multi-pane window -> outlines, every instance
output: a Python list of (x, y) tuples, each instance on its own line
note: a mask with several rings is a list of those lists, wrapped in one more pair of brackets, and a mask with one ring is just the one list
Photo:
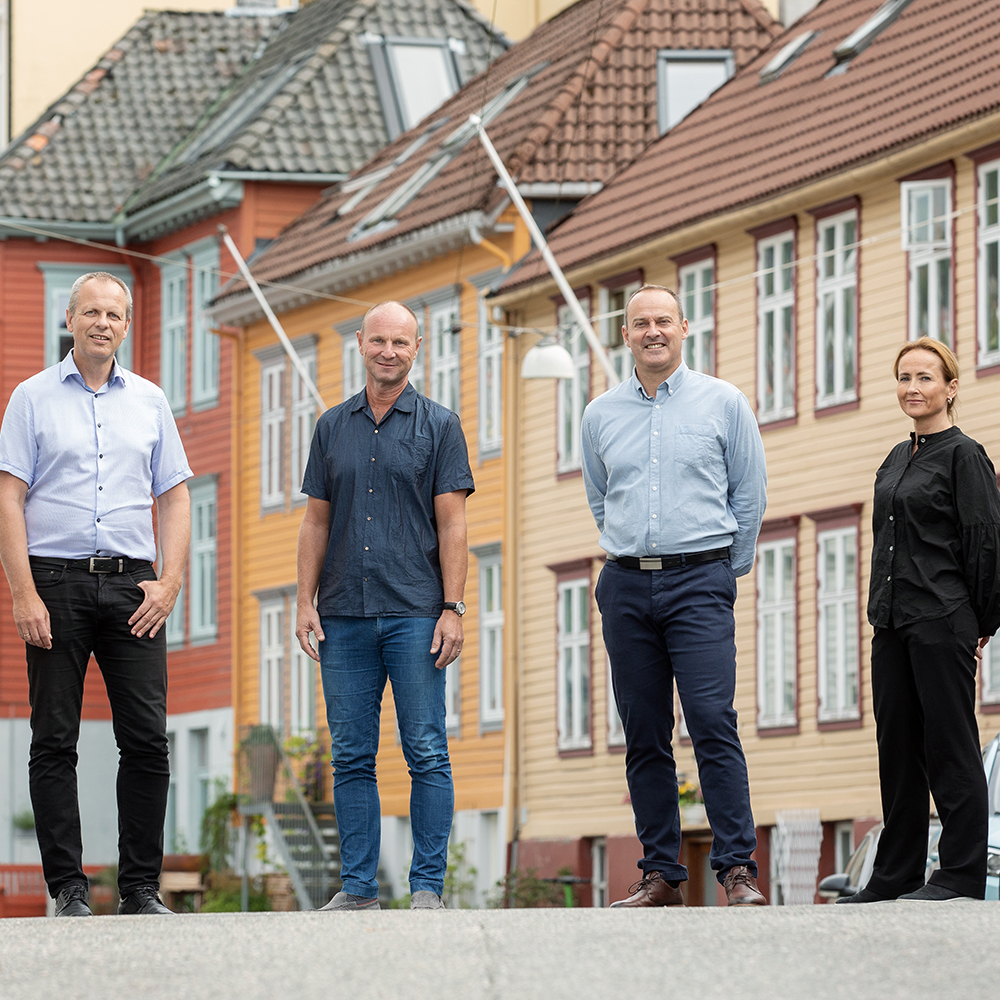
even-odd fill
[(557, 588), (558, 672), (558, 746), (561, 751), (591, 747), (590, 644), (589, 613), (590, 609), (590, 578), (580, 578), (559, 583)]
[(480, 721), (486, 727), (504, 722), (503, 686), (503, 646), (504, 616), (502, 600), (501, 558), (499, 554), (479, 558), (480, 660)]
[(981, 664), (981, 699), (983, 703), (992, 704), (1000, 703), (1000, 644), (1000, 638), (993, 636), (984, 648)]
[(859, 651), (857, 553), (857, 528), (852, 526), (819, 532), (817, 537), (818, 611), (819, 720), (823, 722), (859, 718)]
[(820, 220), (817, 226), (817, 320), (817, 406), (834, 405), (856, 399), (857, 337), (857, 212), (851, 211)]
[(459, 303), (456, 299), (433, 307), (430, 312), (431, 348), (430, 356), (431, 370), (431, 398), (458, 413), (460, 404), (459, 374), (460, 356), (460, 334)]
[(729, 50), (662, 50), (658, 52), (657, 69), (658, 124), (661, 134), (674, 126), (732, 76), (734, 69), (733, 53)]
[(195, 409), (206, 409), (217, 404), (219, 395), (219, 339), (210, 330), (212, 323), (206, 309), (218, 289), (219, 250), (216, 244), (194, 254), (192, 258), (192, 373), (192, 404)]
[(173, 608), (164, 625), (166, 642), (168, 646), (178, 646), (183, 644), (185, 640), (185, 612), (186, 588), (182, 585), (179, 591)]
[(763, 727), (795, 725), (796, 695), (795, 546), (794, 538), (759, 543), (757, 570), (758, 588), (757, 609), (758, 726)]
[[(408, 381), (418, 393), (426, 395), (426, 360), (430, 349), (426, 343), (422, 343), (418, 350), (408, 376)], [(417, 318), (417, 329), (418, 343), (423, 340), (425, 332), (424, 310), (420, 307), (413, 310)]]
[(206, 845), (200, 842), (200, 835), (203, 815), (208, 807), (211, 788), (211, 782), (209, 766), (209, 730), (205, 728), (189, 730), (189, 788), (191, 796), (189, 824), (189, 830), (196, 833), (199, 849), (204, 849)]
[(602, 287), (599, 292), (600, 337), (620, 381), (626, 380), (632, 372), (633, 360), (630, 350), (625, 344), (622, 331), (625, 321), (625, 306), (630, 296), (640, 287), (640, 283), (636, 281), (614, 288)]
[[(291, 424), (290, 477), (291, 495), (294, 501), (304, 501), (306, 496), (301, 491), (304, 472), (307, 464), (315, 425), (318, 413), (315, 399), (296, 368), (291, 366), (291, 403), (290, 410)], [(316, 348), (306, 350), (299, 350), (299, 356), (309, 375), (310, 380), (315, 386), (317, 367)]]
[(977, 295), (977, 303), (979, 338), (979, 365), (1000, 364), (1000, 248), (1000, 161), (992, 161), (979, 166), (978, 205), (979, 216), (978, 233), (978, 253), (979, 269)]
[[(561, 305), (558, 311), (557, 321), (563, 333), (563, 342), (573, 359), (575, 371), (573, 378), (559, 380), (557, 393), (558, 457), (557, 471), (561, 473), (581, 468), (580, 431), (583, 411), (587, 404), (589, 396), (590, 366), (589, 350), (582, 329), (574, 320), (569, 305)], [(580, 303), (585, 313), (589, 315), (590, 299), (581, 299)]]
[(762, 422), (795, 416), (794, 285), (795, 274), (793, 233), (788, 232), (758, 241), (757, 316), (758, 338), (758, 418)]
[(951, 179), (924, 181), (904, 182), (901, 186), (904, 249), (908, 251), (909, 279), (909, 339), (930, 336), (952, 346), (952, 250)]
[(480, 296), (479, 305), (479, 449), (481, 457), (499, 452), (502, 444), (502, 388), (503, 332), (499, 326), (489, 322), (487, 305)]
[(214, 477), (207, 477), (197, 481), (190, 486), (191, 513), (191, 534), (189, 568), (190, 637), (192, 641), (214, 639), (217, 634), (217, 485)]
[(286, 411), (285, 400), (285, 358), (261, 367), (261, 503), (264, 508), (283, 506), (285, 498), (284, 448)]
[(461, 726), (461, 719), (460, 715), (461, 703), (460, 679), (461, 675), (461, 657), (446, 666), (445, 691), (446, 713), (445, 718), (446, 728), (448, 735), (459, 735)]
[(185, 408), (187, 396), (186, 388), (187, 326), (188, 319), (187, 302), (187, 269), (181, 264), (163, 266), (161, 270), (161, 387), (173, 411), (178, 412)]
[(278, 734), (284, 731), (282, 702), (285, 664), (285, 601), (281, 600), (262, 602), (260, 606), (260, 665), (259, 688), (259, 720), (261, 724), (271, 725)]
[(289, 639), (290, 649), (289, 716), (290, 731), (291, 735), (314, 736), (316, 727), (315, 676), (315, 661), (302, 650), (295, 635), (296, 615), (296, 606), (294, 600), (290, 602), (290, 618)]
[(365, 388), (366, 382), (366, 374), (355, 331), (343, 336), (342, 353), (343, 387), (343, 400), (348, 400)]
[(688, 322), (688, 335), (683, 344), (683, 355), (685, 363), (693, 370), (709, 374), (713, 373), (714, 341), (714, 329), (715, 263), (712, 257), (678, 268), (678, 289), (684, 316)]
[(594, 837), (591, 843), (591, 889), (592, 907), (602, 908), (608, 905), (608, 870), (606, 837)]
[(618, 709), (613, 684), (610, 656), (607, 661), (607, 721), (608, 725), (607, 740), (607, 746), (612, 747), (622, 746), (626, 743), (623, 725)]

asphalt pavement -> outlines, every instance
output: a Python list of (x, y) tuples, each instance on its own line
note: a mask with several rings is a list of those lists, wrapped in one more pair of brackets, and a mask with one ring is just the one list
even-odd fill
[(584, 998), (825, 998), (1000, 999), (1000, 904), (957, 900), (949, 903), (885, 903), (862, 906), (661, 909), (640, 911), (574, 909), (467, 911), (211, 914), (168, 917), (98, 917), (87, 919), (8, 919), (0, 921), (0, 999), (5, 1000), (104, 1000), (117, 997), (182, 1000), (284, 1000), (398, 998), (409, 1000), (507, 1000), (580, 1000)]

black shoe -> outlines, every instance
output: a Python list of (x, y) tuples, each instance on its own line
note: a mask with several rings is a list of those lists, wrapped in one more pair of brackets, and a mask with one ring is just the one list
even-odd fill
[(151, 886), (141, 886), (134, 889), (126, 896), (121, 898), (118, 909), (118, 915), (146, 914), (151, 915), (174, 915), (172, 911), (163, 904), (158, 895), (157, 887)]
[(85, 917), (94, 915), (89, 905), (89, 888), (81, 883), (72, 883), (59, 892), (55, 906), (55, 917)]
[(928, 883), (919, 889), (913, 892), (902, 895), (898, 899), (903, 900), (932, 901), (945, 901), (974, 898), (936, 884)]
[(886, 901), (892, 901), (894, 897), (884, 897), (878, 895), (866, 887), (851, 895), (841, 897), (835, 900), (836, 904), (870, 903)]

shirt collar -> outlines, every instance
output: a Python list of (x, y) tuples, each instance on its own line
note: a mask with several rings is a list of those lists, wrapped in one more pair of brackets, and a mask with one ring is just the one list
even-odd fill
[[(408, 413), (413, 412), (416, 402), (417, 393), (414, 387), (408, 382), (400, 395), (394, 402), (388, 411), (397, 410)], [(362, 389), (350, 402), (350, 412), (355, 412), (365, 409), (368, 405), (366, 389)]]
[[(923, 434), (919, 435), (921, 445), (932, 445), (945, 442), (960, 431), (958, 427), (954, 425), (942, 431), (929, 434)], [(916, 443), (918, 437), (915, 431), (911, 431), (910, 436), (911, 443)]]
[[(681, 387), (689, 370), (685, 362), (681, 360), (680, 364), (669, 377), (669, 378), (660, 383), (660, 386), (665, 387), (671, 395)], [(645, 399), (652, 399), (653, 397), (647, 396), (634, 368), (629, 381), (633, 388)]]
[[(64, 382), (67, 378), (75, 376), (78, 381), (86, 387), (86, 383), (75, 362), (72, 348), (59, 364), (59, 373), (60, 381)], [(113, 362), (111, 374), (107, 384), (119, 384), (123, 386), (127, 383), (125, 377), (126, 370), (120, 366), (115, 358)]]

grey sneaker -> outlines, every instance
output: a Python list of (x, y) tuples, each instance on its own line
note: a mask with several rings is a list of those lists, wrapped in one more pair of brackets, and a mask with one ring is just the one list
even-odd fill
[(380, 905), (377, 897), (365, 897), (348, 893), (344, 891), (338, 891), (328, 903), (319, 909), (323, 911), (346, 910), (380, 910)]
[(429, 890), (417, 890), (411, 894), (410, 907), (411, 910), (436, 909), (444, 909), (445, 905), (441, 896)]

